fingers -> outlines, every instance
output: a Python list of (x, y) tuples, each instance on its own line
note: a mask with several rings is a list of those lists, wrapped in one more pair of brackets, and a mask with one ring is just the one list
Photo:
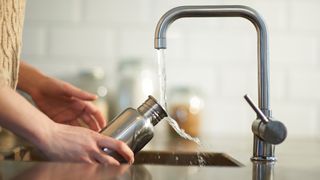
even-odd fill
[(88, 157), (84, 157), (86, 158), (81, 158), (80, 161), (74, 161), (77, 162), (83, 162), (91, 164), (95, 164), (95, 160), (94, 162), (91, 158)]
[(79, 115), (77, 115), (77, 117), (82, 119), (90, 129), (97, 131), (100, 131), (102, 127), (105, 127), (106, 125), (106, 121), (101, 112), (101, 110), (100, 112), (96, 106), (95, 106), (90, 102), (83, 101), (78, 99), (73, 99), (72, 108), (75, 111), (81, 111)]
[(72, 99), (66, 104), (62, 104), (60, 108), (62, 108), (62, 110), (53, 116), (50, 117), (56, 122), (68, 124), (71, 122), (69, 121), (73, 121), (78, 118), (80, 117), (83, 112), (86, 106), (86, 104), (81, 101), (77, 99)]
[(70, 84), (63, 82), (63, 84), (62, 85), (66, 95), (69, 96), (78, 98), (82, 100), (92, 101), (93, 100), (97, 99), (97, 96), (88, 92), (82, 90)]
[(123, 142), (106, 136), (102, 136), (101, 134), (101, 139), (98, 140), (98, 146), (101, 147), (106, 147), (112, 149), (116, 151), (122, 156), (131, 164), (134, 162), (134, 155), (131, 149)]
[(87, 124), (89, 128), (95, 131), (100, 131), (101, 129), (99, 125), (93, 117), (85, 113), (82, 115), (82, 119), (86, 124), (86, 126)]
[(86, 102), (85, 112), (88, 114), (89, 114), (94, 117), (95, 121), (96, 120), (100, 127), (101, 128), (106, 126), (106, 120), (102, 114), (101, 111), (97, 110), (99, 109), (91, 103), (90, 102)]
[(102, 164), (106, 164), (119, 166), (120, 164), (117, 160), (112, 157), (100, 152), (101, 153), (98, 153), (94, 154), (94, 157), (97, 162)]

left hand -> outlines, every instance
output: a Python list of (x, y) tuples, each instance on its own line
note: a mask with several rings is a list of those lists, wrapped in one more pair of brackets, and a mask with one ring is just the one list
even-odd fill
[(83, 121), (89, 128), (96, 131), (100, 131), (102, 127), (106, 126), (106, 121), (102, 114), (97, 107), (93, 105), (90, 101), (96, 100), (97, 96), (79, 89), (70, 84), (54, 78), (48, 77), (41, 81), (35, 91), (31, 95), (34, 101), (40, 110), (44, 112), (47, 116), (56, 122), (65, 124), (74, 125), (80, 125), (79, 120)]
[(103, 127), (106, 126), (106, 121), (103, 116), (101, 112), (90, 102), (98, 98), (94, 95), (83, 91), (67, 83), (57, 79), (47, 76), (35, 68), (22, 61), (21, 60), (20, 64), (18, 88), (30, 94), (35, 103), (41, 111), (47, 115), (48, 117), (56, 122), (65, 124), (74, 125), (80, 125), (79, 120), (83, 121), (87, 126), (93, 130), (98, 131)]

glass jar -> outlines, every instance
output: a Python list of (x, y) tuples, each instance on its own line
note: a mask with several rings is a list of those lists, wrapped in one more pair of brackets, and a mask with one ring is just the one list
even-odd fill
[(131, 58), (120, 61), (118, 68), (118, 85), (117, 89), (118, 97), (118, 101), (117, 114), (122, 111), (128, 107), (132, 107), (136, 108), (150, 95), (157, 97), (158, 95), (156, 86), (157, 86), (156, 72), (151, 65), (138, 58)]
[[(200, 131), (201, 119), (203, 107), (203, 101), (198, 91), (193, 88), (185, 86), (180, 86), (182, 87), (176, 87), (170, 90), (168, 101), (169, 99), (169, 113), (171, 117), (172, 118), (176, 120), (180, 128), (184, 130), (185, 132), (194, 137), (196, 137), (200, 135)], [(175, 131), (171, 127), (170, 126), (171, 132)], [(177, 134), (175, 133), (170, 133), (173, 134)]]
[(106, 86), (106, 77), (105, 72), (102, 68), (96, 67), (95, 68), (83, 69), (79, 72), (78, 77), (76, 81), (76, 86), (84, 90), (97, 95), (98, 97), (93, 103), (96, 105), (101, 112), (104, 117), (108, 120), (108, 111), (109, 109), (107, 101), (107, 96), (108, 90)]

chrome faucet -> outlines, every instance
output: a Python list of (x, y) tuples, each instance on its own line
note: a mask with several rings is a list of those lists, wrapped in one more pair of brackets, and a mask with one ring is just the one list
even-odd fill
[[(258, 90), (259, 108), (268, 121), (260, 119), (263, 118), (258, 115), (252, 126), (252, 130), (254, 134), (254, 139), (253, 156), (251, 159), (254, 161), (275, 161), (276, 159), (274, 155), (274, 145), (282, 142), (286, 136), (286, 129), (284, 125), (278, 121), (273, 121), (271, 117), (269, 89), (269, 72), (268, 39), (266, 26), (260, 15), (253, 9), (247, 6), (233, 5), (224, 5), (220, 6), (182, 6), (174, 8), (170, 10), (162, 16), (157, 25), (155, 33), (154, 49), (166, 49), (167, 45), (166, 40), (166, 33), (169, 26), (172, 23), (176, 20), (181, 18), (196, 17), (242, 17), (248, 19), (255, 27), (257, 32), (258, 70)], [(280, 133), (281, 137), (274, 137), (279, 135)], [(272, 128), (268, 127), (272, 125)], [(273, 140), (277, 139), (277, 141)]]

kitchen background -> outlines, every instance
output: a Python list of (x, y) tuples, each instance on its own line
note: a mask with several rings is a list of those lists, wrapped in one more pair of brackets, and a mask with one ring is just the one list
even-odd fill
[[(320, 137), (320, 10), (320, 1), (316, 0), (200, 0), (133, 0), (28, 0), (27, 5), (24, 31), (22, 57), (26, 61), (50, 75), (63, 78), (69, 77), (92, 68), (99, 67), (105, 71), (106, 79), (107, 97), (115, 99), (119, 84), (119, 63), (125, 59), (140, 59), (147, 63), (156, 74), (156, 52), (153, 47), (153, 41), (154, 31), (158, 20), (166, 11), (176, 6), (203, 4), (207, 5), (238, 4), (248, 5), (256, 9), (265, 19), (269, 29), (271, 76), (271, 106), (274, 116), (285, 123), (288, 129), (289, 137)], [(243, 94), (248, 93), (257, 103), (257, 86), (256, 33), (253, 25), (246, 20), (238, 18), (218, 18), (214, 19), (185, 19), (177, 21), (168, 30), (168, 48), (165, 52), (167, 72), (168, 88), (172, 89), (176, 86), (190, 86), (196, 88), (201, 92), (199, 96), (204, 100), (203, 115), (201, 126), (202, 134), (240, 136), (251, 136), (251, 122), (255, 119), (255, 115), (243, 99)], [(108, 102), (111, 110), (116, 103)]]

